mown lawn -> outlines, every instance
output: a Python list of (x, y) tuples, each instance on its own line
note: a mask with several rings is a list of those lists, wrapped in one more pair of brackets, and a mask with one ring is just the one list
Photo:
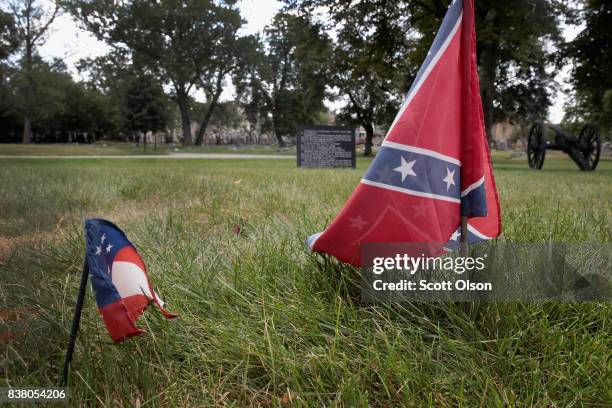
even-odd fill
[[(608, 406), (612, 405), (610, 303), (478, 304), (427, 304), (361, 305), (355, 284), (358, 271), (308, 253), (303, 242), (306, 236), (321, 229), (334, 217), (361, 177), (369, 161), (360, 158), (357, 170), (299, 170), (291, 160), (107, 160), (0, 159), (0, 386), (48, 386), (58, 383), (83, 259), (82, 220), (88, 216), (105, 217), (119, 224), (139, 247), (158, 291), (181, 317), (169, 322), (152, 309), (139, 321), (148, 333), (115, 346), (110, 342), (89, 289), (71, 377), (71, 396), (73, 404), (108, 406), (302, 405), (307, 406)], [(524, 159), (508, 160), (509, 152), (495, 155), (496, 176), (503, 210), (504, 240), (519, 242), (610, 242), (612, 233), (612, 161), (606, 159), (593, 174), (580, 172), (570, 160), (560, 155), (547, 155), (543, 171), (529, 171)], [(232, 232), (235, 223), (245, 224), (241, 236)]]
[(210, 145), (185, 147), (181, 146), (159, 145), (148, 144), (145, 151), (145, 146), (126, 142), (99, 142), (94, 144), (32, 144), (28, 145), (18, 144), (0, 144), (0, 156), (115, 156), (138, 155), (167, 155), (173, 153), (222, 153), (235, 154), (239, 153), (256, 154), (296, 155), (295, 147), (280, 150), (274, 145), (241, 146), (233, 145)]

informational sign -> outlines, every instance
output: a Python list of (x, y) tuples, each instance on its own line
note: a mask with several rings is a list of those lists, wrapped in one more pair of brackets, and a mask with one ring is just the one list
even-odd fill
[(298, 167), (318, 168), (337, 167), (355, 167), (356, 163), (356, 145), (354, 128), (339, 126), (322, 126), (300, 125), (297, 128), (297, 161)]

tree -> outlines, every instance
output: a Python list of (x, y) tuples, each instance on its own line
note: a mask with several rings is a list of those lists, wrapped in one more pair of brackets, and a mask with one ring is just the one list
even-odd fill
[(291, 8), (296, 8), (310, 16), (318, 7), (324, 7), (337, 34), (330, 71), (331, 84), (337, 88), (339, 96), (346, 99), (347, 103), (339, 115), (340, 119), (362, 125), (366, 131), (365, 155), (371, 155), (374, 123), (389, 123), (399, 106), (406, 81), (406, 62), (408, 35), (406, 28), (407, 9), (403, 2), (395, 0), (368, 0), (354, 1), (349, 8), (342, 0), (306, 0), (287, 2)]
[(610, 42), (610, 27), (612, 27), (612, 2), (601, 0), (585, 0), (582, 5), (579, 16), (585, 27), (574, 39), (566, 45), (563, 54), (573, 62), (573, 68), (570, 81), (574, 88), (573, 101), (569, 104), (565, 120), (598, 122), (604, 131), (608, 132), (612, 127), (612, 79), (610, 75), (612, 68), (612, 48)]
[(9, 92), (9, 85), (7, 82), (7, 77), (10, 69), (8, 64), (5, 60), (15, 51), (17, 50), (19, 43), (19, 39), (16, 25), (12, 15), (4, 11), (0, 10), (0, 115), (9, 108), (8, 100)]
[[(361, 123), (387, 122), (387, 113), (396, 109), (398, 93), (404, 93), (414, 78), (446, 13), (450, 0), (367, 0), (352, 2), (350, 8), (341, 0), (284, 0), (288, 7), (311, 13), (319, 6), (327, 9), (338, 32), (337, 49), (340, 55), (339, 62), (349, 61), (346, 65), (335, 64), (339, 75), (337, 84), (351, 102), (345, 109), (345, 114), (365, 118)], [(490, 138), (493, 123), (507, 120), (524, 122), (542, 118), (546, 115), (554, 85), (554, 73), (551, 69), (555, 48), (561, 41), (559, 30), (560, 21), (569, 11), (562, 0), (520, 0), (509, 2), (490, 0), (478, 0), (476, 6), (477, 54), (486, 131)]]
[(143, 0), (135, 0), (118, 3), (112, 0), (67, 0), (67, 7), (94, 34), (114, 47), (128, 49), (135, 64), (144, 66), (173, 88), (172, 98), (177, 104), (181, 118), (184, 146), (193, 144), (191, 131), (190, 94), (198, 85), (206, 91), (209, 83), (219, 80), (210, 73), (214, 71), (210, 66), (218, 66), (220, 56), (215, 53), (225, 41), (227, 32), (235, 32), (234, 28), (242, 23), (235, 5), (236, 0), (162, 0), (155, 2)]
[[(125, 130), (135, 132), (145, 133), (149, 131), (156, 132), (166, 129), (170, 119), (170, 110), (167, 105), (166, 101), (166, 97), (161, 86), (151, 75), (143, 74), (138, 74), (130, 76), (126, 82), (125, 96), (123, 106)], [(133, 73), (139, 72), (134, 69)], [(146, 137), (145, 139), (145, 149), (146, 147)]]
[(0, 60), (4, 60), (18, 48), (19, 44), (19, 37), (15, 21), (12, 15), (4, 11), (0, 10)]
[(35, 0), (13, 0), (8, 2), (9, 7), (16, 24), (20, 44), (23, 50), (22, 69), (25, 73), (22, 77), (23, 83), (23, 118), (24, 118), (22, 142), (27, 144), (31, 142), (32, 138), (32, 125), (33, 105), (36, 103), (37, 93), (33, 76), (33, 63), (36, 53), (36, 47), (42, 44), (50, 26), (52, 24), (59, 12), (59, 5), (57, 2), (51, 10), (44, 9), (43, 5)]
[(229, 75), (239, 71), (242, 67), (251, 63), (253, 56), (253, 50), (257, 50), (257, 42), (256, 37), (250, 36), (237, 38), (237, 31), (242, 23), (241, 19), (239, 24), (227, 25), (228, 32), (224, 34), (224, 40), (219, 45), (211, 62), (204, 73), (199, 78), (199, 83), (206, 95), (207, 102), (206, 109), (201, 118), (199, 128), (196, 135), (196, 145), (202, 144), (204, 134), (216, 108), (218, 107), (219, 99), (223, 91), (225, 78)]
[[(220, 144), (222, 132), (239, 128), (243, 121), (244, 117), (238, 105), (232, 101), (216, 102), (216, 108), (210, 118), (208, 126), (212, 135), (214, 135), (216, 144)], [(195, 113), (201, 116), (210, 111), (209, 102), (205, 103), (194, 102)]]
[(236, 101), (243, 111), (246, 119), (249, 124), (249, 140), (253, 140), (253, 131), (260, 135), (262, 129), (272, 129), (267, 107), (266, 94), (263, 89), (262, 78), (260, 71), (267, 73), (266, 66), (266, 55), (262, 48), (261, 40), (258, 35), (255, 39), (255, 46), (247, 64), (243, 65), (234, 77), (234, 84), (236, 88)]
[[(105, 134), (114, 122), (107, 114), (107, 102), (102, 94), (94, 89), (89, 89), (81, 83), (74, 82), (62, 61), (56, 60), (49, 62), (42, 60), (38, 55), (32, 59), (32, 67), (26, 79), (26, 74), (18, 64), (10, 68), (5, 90), (6, 107), (0, 107), (0, 136), (3, 141), (17, 141), (20, 132), (18, 127), (23, 127), (22, 112), (27, 108), (31, 113), (33, 141), (42, 142), (90, 141), (98, 134)], [(32, 84), (36, 90), (36, 98), (28, 100), (23, 88)]]
[(247, 117), (252, 124), (257, 117), (263, 118), (263, 125), (269, 125), (278, 142), (279, 147), (286, 147), (283, 137), (294, 133), (296, 124), (310, 122), (316, 118), (319, 112), (325, 109), (323, 102), (326, 95), (327, 73), (327, 64), (330, 57), (330, 38), (322, 32), (322, 26), (313, 24), (306, 18), (280, 12), (274, 17), (273, 21), (265, 30), (264, 42), (250, 59), (251, 63), (244, 66), (242, 71), (236, 77), (236, 84), (238, 99), (247, 112)]
[(114, 132), (124, 131), (136, 139), (136, 133), (156, 132), (167, 128), (171, 120), (171, 110), (168, 104), (168, 100), (158, 79), (143, 67), (136, 66), (129, 60), (129, 56), (120, 50), (116, 50), (106, 55), (92, 59), (83, 59), (78, 62), (79, 73), (87, 73), (87, 86), (91, 89), (98, 91), (105, 97), (108, 111), (107, 115), (112, 116), (115, 127)]
[(76, 67), (80, 75), (85, 78), (83, 82), (86, 88), (103, 96), (102, 101), (104, 105), (104, 117), (107, 118), (110, 124), (106, 130), (105, 136), (111, 139), (125, 139), (125, 134), (121, 132), (125, 127), (126, 123), (124, 107), (125, 107), (125, 95), (129, 80), (135, 73), (131, 71), (133, 68), (129, 59), (129, 55), (123, 50), (113, 50), (107, 54), (93, 59), (89, 58), (82, 59), (77, 62)]

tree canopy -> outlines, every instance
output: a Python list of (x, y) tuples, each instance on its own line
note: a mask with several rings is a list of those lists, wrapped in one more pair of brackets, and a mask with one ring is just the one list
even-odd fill
[[(451, 0), (353, 0), (348, 8), (345, 0), (283, 0), (285, 6), (262, 32), (255, 35), (243, 35), (244, 22), (236, 0), (128, 0), (119, 2), (112, 0), (5, 0), (0, 3), (0, 117), (3, 140), (16, 141), (19, 127), (22, 142), (34, 141), (132, 137), (142, 132), (167, 130), (178, 117), (184, 145), (202, 144), (210, 127), (215, 132), (224, 127), (217, 122), (224, 117), (233, 124), (237, 118), (248, 121), (250, 131), (272, 133), (281, 147), (293, 134), (297, 123), (315, 123), (326, 115), (326, 102), (339, 102), (334, 122), (362, 126), (366, 131), (366, 155), (371, 152), (374, 127), (388, 127), (427, 52)], [(476, 1), (477, 57), (486, 128), (490, 136), (492, 124), (508, 121), (522, 125), (546, 118), (557, 85), (554, 78), (559, 69), (571, 63), (571, 98), (566, 107), (566, 122), (599, 122), (606, 132), (612, 128), (612, 84), (609, 77), (611, 58), (608, 27), (612, 24), (612, 6), (604, 0), (519, 0), (512, 2)], [(110, 46), (107, 56), (82, 61), (78, 67), (85, 79), (78, 83), (61, 61), (44, 59), (37, 52), (62, 8), (79, 21), (80, 25)], [(566, 43), (559, 27), (565, 24), (584, 26), (576, 38)], [(234, 103), (221, 99), (231, 80), (235, 89)]]
[[(33, 133), (35, 137), (32, 141), (40, 142), (77, 141), (93, 141), (96, 135), (101, 136), (110, 132), (113, 126), (106, 111), (108, 106), (102, 94), (73, 80), (62, 61), (57, 60), (47, 63), (39, 57), (34, 57), (27, 79), (24, 71), (14, 66), (8, 72), (7, 86), (5, 90), (6, 106), (0, 108), (0, 135), (4, 141), (21, 141), (23, 113), (27, 108), (31, 119)], [(22, 88), (32, 86), (36, 91), (34, 99), (30, 100)]]
[(264, 32), (263, 43), (250, 59), (251, 63), (246, 65), (238, 74), (235, 82), (239, 99), (244, 107), (251, 123), (256, 123), (258, 118), (262, 118), (264, 129), (269, 126), (281, 147), (285, 146), (283, 136), (294, 134), (296, 125), (302, 123), (309, 123), (326, 109), (323, 103), (326, 96), (326, 86), (328, 82), (330, 51), (330, 39), (323, 31), (323, 27), (313, 23), (306, 18), (286, 13), (278, 13)]
[(163, 0), (156, 2), (141, 0), (135, 0), (118, 3), (111, 0), (75, 0), (66, 2), (66, 6), (83, 24), (90, 31), (113, 47), (127, 50), (137, 65), (145, 67), (162, 81), (172, 87), (171, 97), (177, 104), (181, 118), (183, 133), (183, 144), (188, 145), (194, 144), (191, 132), (190, 93), (199, 86), (209, 97), (221, 87), (224, 73), (228, 71), (227, 44), (233, 42), (238, 30), (243, 22), (233, 0), (216, 1), (210, 0)]
[(575, 88), (566, 110), (566, 120), (578, 122), (595, 122), (600, 124), (605, 133), (612, 129), (612, 79), (610, 73), (612, 69), (612, 49), (610, 35), (610, 27), (612, 27), (612, 2), (603, 0), (586, 0), (579, 12), (579, 20), (583, 22), (585, 28), (564, 48), (564, 56), (574, 62), (570, 82)]
[[(35, 107), (39, 102), (37, 86), (34, 70), (34, 60), (37, 56), (37, 47), (44, 43), (49, 29), (59, 12), (59, 3), (53, 4), (51, 8), (47, 8), (43, 3), (35, 0), (11, 0), (7, 3), (14, 22), (17, 48), (21, 50), (21, 66), (20, 85), (17, 89), (19, 93), (20, 111), (23, 121), (22, 143), (30, 143), (32, 138), (32, 123)], [(5, 46), (5, 50), (11, 50)]]
[[(334, 85), (349, 99), (343, 114), (355, 118), (369, 131), (369, 123), (389, 123), (391, 114), (395, 111), (399, 100), (416, 75), (418, 68), (424, 59), (449, 5), (451, 0), (428, 0), (418, 1), (396, 0), (365, 0), (351, 2), (351, 7), (345, 7), (343, 0), (286, 0), (287, 8), (310, 14), (318, 13), (323, 7), (337, 35)], [(481, 89), (487, 134), (494, 123), (505, 121), (528, 121), (544, 118), (550, 105), (554, 82), (553, 58), (555, 49), (562, 41), (558, 27), (568, 11), (560, 0), (520, 0), (509, 2), (482, 0), (476, 2), (477, 52)]]

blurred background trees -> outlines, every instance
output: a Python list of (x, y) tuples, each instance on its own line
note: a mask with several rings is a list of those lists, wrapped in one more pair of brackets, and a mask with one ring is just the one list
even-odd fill
[[(243, 22), (235, 6), (236, 1), (228, 0), (216, 2), (212, 0), (162, 0), (158, 2), (139, 0), (118, 3), (110, 0), (76, 0), (64, 2), (69, 11), (92, 33), (115, 49), (126, 50), (129, 58), (152, 75), (156, 75), (160, 83), (169, 87), (169, 96), (177, 105), (180, 114), (184, 145), (188, 146), (194, 144), (191, 129), (191, 111), (189, 102), (191, 90), (199, 86), (206, 92), (209, 98), (220, 95), (225, 77), (233, 69), (235, 56), (238, 51), (236, 35)], [(217, 101), (210, 104), (211, 114)], [(208, 121), (205, 114), (204, 125)], [(197, 141), (201, 143), (200, 134)]]
[[(432, 43), (450, 2), (439, 0), (407, 1), (397, 0), (367, 0), (351, 2), (351, 7), (343, 7), (343, 0), (287, 0), (288, 7), (308, 15), (315, 15), (323, 8), (336, 32), (334, 86), (349, 100), (341, 113), (363, 126), (366, 131), (366, 155), (370, 150), (373, 124), (389, 124), (414, 78)], [(552, 65), (555, 51), (562, 41), (559, 27), (569, 11), (563, 3), (552, 0), (519, 0), (511, 2), (502, 2), (494, 0), (477, 0), (476, 5), (477, 47), (481, 90), (487, 135), (490, 139), (492, 124), (507, 121), (529, 122), (546, 117), (551, 102), (554, 85), (554, 70), (549, 69)]]
[(326, 110), (323, 102), (327, 94), (329, 63), (331, 52), (331, 43), (329, 37), (324, 33), (321, 25), (314, 24), (306, 18), (281, 12), (275, 16), (269, 27), (264, 32), (264, 37), (255, 53), (251, 55), (250, 62), (238, 74), (235, 81), (238, 99), (249, 116), (249, 120), (256, 124), (261, 120), (263, 129), (272, 131), (280, 147), (285, 147), (284, 137), (293, 134), (296, 124), (313, 122), (321, 112)]
[(23, 121), (22, 143), (26, 144), (32, 141), (32, 119), (37, 114), (41, 114), (40, 110), (36, 111), (40, 101), (38, 95), (46, 90), (40, 90), (41, 81), (40, 74), (45, 74), (39, 69), (41, 65), (35, 66), (37, 54), (37, 47), (44, 43), (49, 29), (59, 12), (59, 4), (55, 4), (50, 8), (45, 8), (42, 2), (34, 0), (9, 0), (7, 6), (13, 20), (11, 24), (16, 27), (16, 38), (21, 58), (19, 62), (20, 67), (18, 79), (17, 94), (19, 103), (17, 105)]
[[(178, 135), (184, 145), (220, 142), (218, 134), (232, 126), (247, 129), (246, 141), (257, 141), (262, 133), (270, 133), (281, 147), (291, 138), (298, 123), (332, 122), (362, 127), (365, 132), (366, 154), (370, 154), (374, 130), (388, 127), (427, 52), (451, 0), (355, 0), (348, 8), (343, 0), (283, 0), (284, 6), (261, 34), (245, 35), (238, 0), (134, 0), (119, 2), (111, 0), (0, 0), (0, 142), (90, 142), (103, 139), (140, 141), (148, 131)], [(598, 122), (607, 133), (612, 125), (612, 86), (609, 74), (612, 63), (609, 36), (612, 19), (612, 3), (602, 0), (519, 0), (512, 2), (477, 0), (476, 5), (478, 63), (487, 134), (494, 124), (507, 122), (522, 125), (546, 118), (557, 88), (555, 76), (563, 67), (572, 65), (569, 81), (571, 96), (566, 107), (566, 122)], [(42, 58), (39, 51), (55, 21), (63, 12), (73, 17), (85, 29), (109, 46), (109, 53), (99, 58), (81, 60), (77, 65), (79, 79), (62, 61)], [(564, 24), (578, 27), (579, 34), (569, 42), (562, 37)], [(227, 92), (234, 100), (221, 99)]]
[(338, 121), (352, 125), (362, 126), (365, 131), (365, 155), (371, 155), (375, 124), (390, 124), (402, 101), (404, 90), (408, 87), (406, 72), (410, 70), (408, 57), (411, 50), (409, 43), (410, 31), (408, 21), (410, 16), (405, 2), (397, 0), (381, 1), (362, 0), (352, 2), (350, 7), (346, 7), (343, 0), (287, 1), (288, 8), (312, 19), (323, 10), (327, 18), (324, 22), (327, 30), (334, 33), (335, 40), (332, 45), (332, 51), (328, 61), (329, 71), (328, 86), (334, 90), (336, 98), (347, 101), (337, 114)]
[(573, 87), (572, 95), (566, 107), (565, 120), (572, 122), (591, 122), (598, 123), (604, 132), (609, 134), (612, 127), (612, 67), (612, 38), (611, 34), (612, 20), (612, 2), (604, 0), (588, 0), (583, 3), (579, 13), (578, 22), (584, 24), (584, 29), (571, 41), (563, 49), (563, 56), (573, 62), (573, 67), (570, 78), (570, 83)]

